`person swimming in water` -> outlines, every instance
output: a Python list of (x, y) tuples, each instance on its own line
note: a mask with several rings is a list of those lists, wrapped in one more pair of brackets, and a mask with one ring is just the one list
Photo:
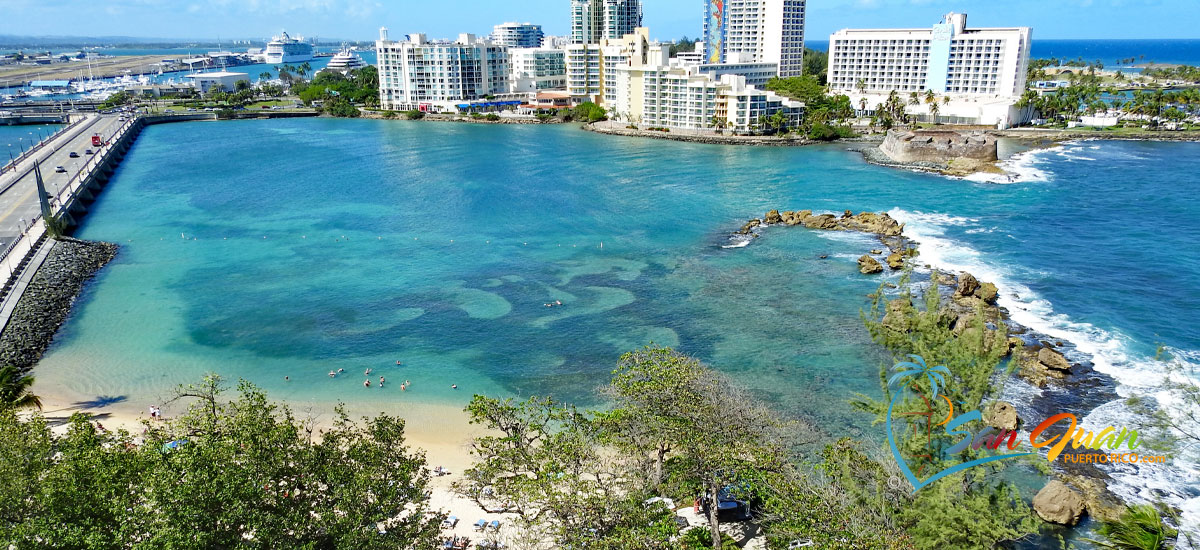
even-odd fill
[(364, 387), (370, 387), (371, 385), (370, 381), (369, 379), (364, 381)]
[(330, 372), (329, 370), (328, 376), (332, 378), (336, 377), (337, 373), (335, 371), (331, 370)]

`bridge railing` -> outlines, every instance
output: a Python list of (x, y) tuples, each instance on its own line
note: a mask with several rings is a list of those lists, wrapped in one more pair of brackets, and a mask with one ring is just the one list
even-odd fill
[(16, 165), (33, 154), (40, 150), (66, 132), (68, 132), (84, 122), (87, 118), (81, 118), (56, 131), (56, 132), (27, 150), (22, 152), (19, 156), (7, 163), (0, 171), (2, 173), (15, 168)]
[[(103, 144), (86, 160), (81, 168), (73, 174), (63, 186), (59, 188), (53, 197), (61, 209), (65, 205), (69, 204), (78, 190), (71, 187), (91, 175), (91, 171), (107, 158), (115, 144), (124, 138), (125, 132), (138, 122), (138, 117), (133, 117), (124, 123), (113, 133), (113, 137)], [(64, 192), (68, 192), (66, 197), (62, 197)]]

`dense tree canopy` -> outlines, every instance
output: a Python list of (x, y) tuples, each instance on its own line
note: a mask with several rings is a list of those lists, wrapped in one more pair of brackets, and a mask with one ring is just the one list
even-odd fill
[(174, 421), (151, 425), (139, 445), (131, 434), (106, 432), (85, 416), (75, 415), (65, 436), (55, 436), (41, 415), (23, 421), (10, 409), (0, 410), (0, 541), (20, 547), (73, 548), (433, 548), (441, 518), (427, 509), (425, 489), (428, 478), (422, 457), (404, 446), (404, 422), (385, 415), (356, 424), (340, 411), (331, 428), (317, 434), (293, 417), (289, 410), (269, 402), (262, 392), (243, 382), (234, 401), (223, 401), (221, 381), (212, 377), (179, 393), (182, 398), (195, 400), (187, 412)]

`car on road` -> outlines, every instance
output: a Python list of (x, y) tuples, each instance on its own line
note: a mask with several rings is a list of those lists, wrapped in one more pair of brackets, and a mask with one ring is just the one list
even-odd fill
[(69, 153), (69, 157), (72, 158), (79, 158), (79, 153), (73, 151)]
[(61, 166), (57, 166), (55, 170), (56, 173), (66, 173), (67, 171), (65, 167)]
[(86, 151), (85, 149), (85, 155), (92, 155), (94, 154), (92, 150), (91, 149), (87, 149)]

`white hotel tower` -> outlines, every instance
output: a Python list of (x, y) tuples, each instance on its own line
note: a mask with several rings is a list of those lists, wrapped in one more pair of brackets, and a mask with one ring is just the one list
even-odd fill
[(970, 29), (966, 27), (966, 14), (949, 13), (941, 23), (925, 29), (847, 29), (836, 32), (830, 38), (828, 77), (830, 88), (840, 91), (854, 91), (863, 86), (868, 93), (887, 93), (893, 90), (903, 93), (932, 91), (937, 94), (1012, 97), (1020, 96), (1024, 92), (1031, 39), (1031, 29), (1027, 27)]

